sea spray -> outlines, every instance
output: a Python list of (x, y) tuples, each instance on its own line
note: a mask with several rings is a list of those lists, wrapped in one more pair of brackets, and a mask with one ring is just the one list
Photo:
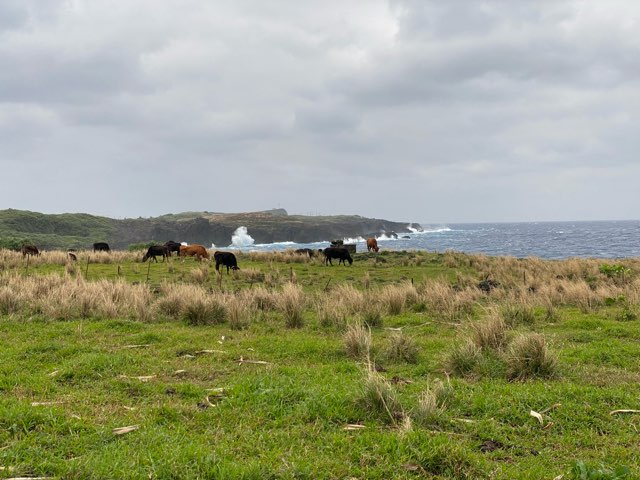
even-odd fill
[(254, 239), (248, 234), (248, 230), (245, 226), (241, 226), (236, 229), (232, 235), (231, 244), (232, 247), (239, 248), (249, 247), (254, 245)]

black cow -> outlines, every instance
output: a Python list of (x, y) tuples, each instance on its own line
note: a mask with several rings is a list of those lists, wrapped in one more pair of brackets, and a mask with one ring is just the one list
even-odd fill
[(339, 247), (329, 247), (324, 249), (323, 253), (325, 257), (325, 265), (329, 264), (332, 265), (332, 259), (339, 259), (339, 264), (342, 263), (346, 265), (347, 260), (351, 266), (353, 261), (347, 249)]
[(179, 256), (180, 248), (181, 244), (172, 240), (168, 240), (170, 241), (165, 242), (164, 246), (167, 247), (167, 248), (169, 252), (169, 256), (171, 256), (172, 252), (176, 252)]
[(23, 258), (27, 256), (27, 255), (34, 256), (39, 256), (39, 252), (38, 248), (34, 245), (23, 245), (21, 249), (21, 252), (23, 256)]
[(108, 244), (104, 242), (97, 242), (93, 244), (93, 250), (94, 252), (101, 251), (110, 252), (110, 248)]
[(309, 257), (313, 257), (316, 255), (316, 251), (312, 249), (308, 248), (299, 248), (301, 249), (296, 249), (294, 253), (304, 255), (308, 255)]
[(227, 273), (229, 273), (229, 267), (233, 270), (239, 270), (236, 258), (234, 254), (230, 252), (215, 252), (214, 257), (216, 264), (216, 271), (219, 271), (219, 265), (221, 264), (227, 267)]
[(147, 253), (142, 257), (142, 262), (144, 262), (151, 257), (157, 264), (157, 256), (162, 256), (164, 262), (167, 257), (170, 256), (170, 252), (168, 248), (164, 245), (155, 245), (149, 247)]

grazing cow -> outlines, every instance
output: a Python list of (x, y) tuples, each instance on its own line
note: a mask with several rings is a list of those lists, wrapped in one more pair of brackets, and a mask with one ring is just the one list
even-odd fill
[(332, 259), (339, 259), (339, 264), (343, 263), (346, 265), (347, 260), (351, 266), (353, 261), (347, 249), (339, 247), (329, 247), (325, 248), (323, 252), (325, 257), (325, 265), (329, 264), (332, 265)]
[(303, 255), (307, 255), (310, 257), (314, 257), (316, 253), (316, 251), (312, 249), (308, 248), (299, 248), (301, 249), (296, 249), (294, 253)]
[(218, 272), (220, 264), (227, 267), (227, 273), (229, 273), (229, 267), (233, 270), (239, 270), (239, 267), (237, 265), (237, 260), (234, 254), (230, 252), (222, 252), (218, 251), (214, 253), (214, 258), (216, 263), (215, 267)]
[(170, 252), (165, 245), (155, 245), (149, 247), (147, 253), (143, 257), (141, 262), (144, 262), (151, 257), (157, 264), (157, 256), (162, 256), (164, 262), (167, 257), (170, 256)]
[(180, 248), (181, 244), (172, 240), (169, 240), (163, 245), (168, 248), (169, 254), (170, 257), (172, 253), (172, 252), (176, 252), (179, 256)]
[(21, 252), (23, 256), (23, 258), (27, 256), (27, 255), (34, 256), (39, 256), (40, 253), (38, 249), (35, 245), (23, 245), (21, 249)]
[(372, 249), (374, 252), (378, 252), (379, 250), (378, 243), (377, 245), (377, 240), (374, 238), (367, 238), (366, 242), (367, 246), (367, 250), (370, 252)]
[(71, 252), (68, 252), (68, 256), (71, 261), (77, 261), (77, 257), (75, 253)]
[(110, 248), (108, 244), (104, 242), (97, 242), (93, 244), (93, 250), (94, 252), (101, 251), (110, 252)]
[(197, 258), (195, 259), (201, 260), (202, 258), (209, 259), (209, 255), (204, 246), (197, 244), (186, 246), (180, 246), (179, 252), (179, 256), (183, 257), (186, 256), (193, 256)]

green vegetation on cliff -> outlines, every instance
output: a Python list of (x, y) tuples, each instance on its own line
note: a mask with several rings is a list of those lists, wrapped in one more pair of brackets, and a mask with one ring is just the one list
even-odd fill
[(10, 209), (0, 211), (0, 248), (19, 248), (22, 243), (32, 243), (43, 249), (89, 248), (95, 241), (106, 241), (114, 248), (124, 249), (131, 244), (148, 242), (154, 240), (163, 242), (169, 239), (194, 243), (228, 245), (235, 230), (244, 225), (257, 243), (267, 243), (283, 241), (312, 242), (344, 237), (363, 236), (383, 232), (407, 232), (407, 224), (352, 215), (328, 216), (310, 216), (288, 215), (285, 210), (279, 209), (262, 212), (228, 214), (205, 212), (187, 212), (176, 214), (169, 214), (153, 218), (126, 219), (120, 220), (80, 213), (48, 214)]

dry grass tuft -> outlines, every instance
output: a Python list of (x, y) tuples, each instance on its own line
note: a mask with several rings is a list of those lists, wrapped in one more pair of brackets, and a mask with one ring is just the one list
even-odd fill
[(321, 326), (326, 327), (335, 327), (341, 329), (345, 327), (347, 323), (348, 314), (342, 304), (327, 296), (323, 296), (316, 299), (315, 306), (318, 320)]
[(229, 300), (226, 305), (227, 306), (228, 318), (230, 328), (234, 330), (241, 330), (249, 327), (254, 313), (249, 302), (245, 301), (242, 297), (234, 297)]
[(183, 320), (192, 325), (211, 325), (224, 323), (227, 319), (228, 311), (224, 303), (215, 298), (203, 295), (194, 298), (192, 302), (183, 305), (181, 312), (181, 316)]
[(405, 417), (398, 395), (394, 388), (383, 376), (378, 373), (370, 366), (367, 370), (364, 382), (362, 399), (365, 406), (366, 407), (383, 416), (387, 417), (395, 424), (399, 420)]
[(418, 362), (418, 353), (419, 353), (417, 345), (413, 338), (401, 332), (394, 332), (389, 339), (385, 350), (386, 358), (392, 361), (401, 361), (414, 364)]
[(417, 406), (411, 413), (413, 420), (422, 425), (427, 426), (433, 425), (437, 423), (445, 412), (448, 403), (452, 397), (453, 391), (449, 383), (446, 384), (437, 378), (428, 388), (419, 395)]
[(471, 338), (474, 344), (480, 349), (493, 350), (500, 350), (504, 349), (507, 343), (507, 326), (501, 317), (494, 311), (488, 318), (481, 322), (473, 324), (471, 328), (472, 333)]
[(510, 301), (501, 308), (501, 315), (507, 325), (511, 327), (522, 325), (532, 326), (536, 321), (535, 312), (533, 307), (527, 303), (521, 300), (522, 301), (516, 302)]
[(372, 339), (370, 329), (359, 323), (355, 323), (348, 325), (343, 337), (344, 345), (347, 355), (353, 358), (361, 360), (366, 360), (369, 358), (372, 345)]
[(360, 312), (360, 317), (365, 325), (371, 328), (378, 328), (383, 326), (383, 314), (381, 306), (377, 303), (372, 301), (365, 304)]
[(204, 263), (194, 269), (190, 269), (189, 276), (192, 282), (200, 285), (204, 284), (208, 281), (210, 272), (208, 263)]
[(305, 304), (305, 296), (301, 287), (292, 283), (288, 283), (284, 285), (283, 289), (277, 297), (277, 303), (279, 311), (282, 313), (286, 326), (290, 328), (301, 328), (304, 323), (304, 318), (303, 316)]
[(476, 370), (482, 360), (481, 349), (469, 339), (463, 343), (456, 346), (449, 352), (445, 358), (444, 365), (445, 371), (451, 374), (465, 376), (473, 374)]
[(260, 269), (254, 268), (249, 267), (241, 270), (240, 275), (252, 283), (259, 283), (265, 281), (265, 275)]
[(393, 315), (398, 315), (402, 313), (407, 302), (407, 296), (413, 295), (414, 299), (416, 297), (415, 290), (412, 285), (390, 285), (380, 290), (378, 297), (386, 309), (388, 314)]
[(557, 376), (558, 372), (558, 366), (557, 357), (548, 350), (544, 336), (536, 333), (529, 333), (518, 336), (510, 345), (508, 355), (508, 372), (507, 374), (510, 379), (522, 380), (530, 378), (552, 378)]

